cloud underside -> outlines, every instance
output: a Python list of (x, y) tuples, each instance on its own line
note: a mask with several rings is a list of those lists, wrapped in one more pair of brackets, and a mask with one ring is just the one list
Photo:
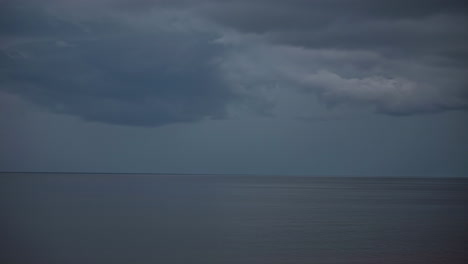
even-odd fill
[[(228, 117), (228, 110), (244, 104), (253, 109), (268, 104), (261, 112), (271, 111), (283, 98), (275, 95), (288, 93), (317, 99), (325, 105), (363, 107), (383, 114), (406, 115), (468, 108), (467, 80), (468, 36), (466, 32), (467, 9), (463, 1), (427, 1), (423, 5), (404, 1), (379, 2), (370, 0), (286, 1), (142, 1), (107, 0), (103, 1), (63, 1), (46, 0), (38, 2), (22, 1), (1, 1), (0, 28), (0, 76), (2, 83), (0, 88), (56, 112), (78, 116), (88, 120), (122, 125), (153, 126)], [(302, 116), (308, 116), (306, 107)]]

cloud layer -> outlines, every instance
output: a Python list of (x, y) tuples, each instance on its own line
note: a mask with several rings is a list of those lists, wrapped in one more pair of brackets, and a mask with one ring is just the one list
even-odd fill
[(381, 113), (401, 115), (428, 113), (468, 108), (467, 80), (468, 58), (467, 8), (463, 1), (426, 1), (423, 5), (406, 1), (389, 2), (364, 0), (290, 1), (269, 0), (241, 1), (134, 1), (116, 0), (94, 1), (45, 1), (1, 1), (0, 21), (0, 76), (2, 83), (0, 88), (56, 112), (79, 116), (87, 120), (124, 125), (153, 126), (226, 117), (229, 108), (244, 105), (263, 112), (272, 111), (283, 99), (278, 94), (289, 93), (319, 99), (324, 105), (335, 106), (345, 105), (368, 108)]

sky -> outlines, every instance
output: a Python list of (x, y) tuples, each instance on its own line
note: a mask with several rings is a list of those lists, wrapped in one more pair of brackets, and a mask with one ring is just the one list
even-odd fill
[(468, 177), (468, 5), (462, 0), (399, 0), (391, 1), (359, 0), (98, 0), (0, 0), (0, 171), (234, 174), (346, 176), (413, 176)]

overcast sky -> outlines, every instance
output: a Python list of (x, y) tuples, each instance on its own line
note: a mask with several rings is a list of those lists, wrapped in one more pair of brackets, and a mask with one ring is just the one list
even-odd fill
[(0, 171), (132, 172), (376, 176), (468, 176), (468, 5), (461, 0), (397, 0), (391, 1), (359, 0), (113, 0), (0, 0)]

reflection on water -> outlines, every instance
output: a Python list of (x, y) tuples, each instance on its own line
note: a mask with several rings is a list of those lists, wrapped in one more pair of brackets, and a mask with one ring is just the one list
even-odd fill
[(468, 180), (456, 179), (337, 178), (224, 176), (77, 175), (4, 174), (0, 179), (0, 209), (2, 213), (0, 220), (0, 263), (46, 264), (123, 263), (203, 264), (212, 263), (272, 264), (299, 263), (347, 263), (365, 264), (386, 263), (452, 263), (468, 263), (465, 246), (468, 242)]

